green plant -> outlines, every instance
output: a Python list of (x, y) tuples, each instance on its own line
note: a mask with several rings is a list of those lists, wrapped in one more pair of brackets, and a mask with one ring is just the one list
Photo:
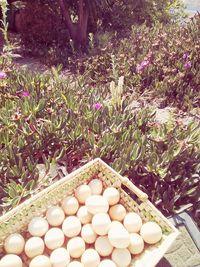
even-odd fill
[(124, 83), (120, 77), (120, 94), (116, 95), (114, 91), (109, 93), (109, 84), (102, 86), (94, 87), (88, 84), (87, 76), (69, 77), (63, 77), (59, 75), (61, 69), (52, 69), (51, 74), (33, 74), (14, 70), (8, 74), (6, 84), (1, 85), (0, 134), (0, 145), (1, 205), (4, 209), (9, 209), (34, 193), (39, 188), (47, 186), (52, 180), (39, 180), (37, 164), (45, 163), (47, 172), (52, 161), (66, 165), (68, 173), (93, 158), (100, 157), (123, 175), (127, 176), (139, 187), (148, 194), (150, 199), (162, 211), (166, 214), (170, 214), (187, 205), (193, 203), (194, 210), (198, 207), (200, 170), (199, 160), (200, 150), (200, 140), (199, 125), (195, 120), (187, 125), (182, 124), (172, 116), (168, 124), (160, 124), (156, 122), (154, 109), (146, 108), (133, 112), (128, 109), (129, 102), (128, 98), (123, 98), (126, 79)]

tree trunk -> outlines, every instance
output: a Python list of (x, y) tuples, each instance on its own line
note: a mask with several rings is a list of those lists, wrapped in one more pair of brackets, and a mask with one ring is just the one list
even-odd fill
[(79, 0), (78, 3), (78, 23), (73, 23), (70, 17), (69, 6), (66, 4), (65, 4), (64, 0), (59, 0), (60, 7), (67, 27), (69, 31), (71, 39), (74, 41), (75, 47), (79, 49), (84, 50), (86, 49), (87, 41), (87, 32), (89, 13), (88, 7), (86, 4), (84, 0)]

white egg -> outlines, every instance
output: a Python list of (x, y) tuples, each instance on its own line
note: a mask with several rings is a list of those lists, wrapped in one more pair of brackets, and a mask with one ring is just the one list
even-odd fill
[(73, 261), (72, 263), (71, 261), (67, 267), (84, 267), (84, 266), (81, 262), (77, 261)]
[(97, 236), (93, 229), (93, 228), (91, 224), (87, 224), (83, 226), (81, 232), (81, 236), (83, 239), (87, 244), (91, 244), (95, 242)]
[(68, 266), (68, 265), (70, 261), (70, 256), (68, 252), (65, 248), (59, 248), (55, 249), (51, 254), (50, 257), (50, 261), (52, 265), (52, 267), (64, 267)]
[(48, 257), (44, 255), (41, 255), (37, 256), (31, 260), (29, 267), (52, 267), (52, 265), (50, 261), (49, 257)]
[(32, 258), (39, 255), (43, 254), (45, 247), (43, 239), (39, 237), (32, 237), (26, 241), (25, 248), (24, 250), (26, 255), (30, 258)]
[(103, 187), (102, 181), (98, 179), (94, 179), (90, 181), (89, 184), (88, 184), (91, 189), (92, 194), (95, 195), (100, 195), (102, 193)]
[(45, 244), (49, 250), (50, 248), (51, 250), (56, 249), (62, 246), (64, 242), (64, 235), (63, 231), (59, 228), (51, 228), (45, 235), (44, 240)]
[(4, 256), (3, 256), (0, 261), (0, 267), (22, 267), (23, 265), (21, 258), (19, 256), (12, 254), (8, 254)]
[(117, 248), (127, 248), (129, 246), (130, 242), (130, 234), (128, 232), (121, 223), (119, 224), (111, 224), (110, 228), (108, 232), (108, 236), (109, 240), (112, 245), (113, 246)]
[(108, 201), (102, 196), (98, 195), (93, 195), (89, 197), (88, 197), (85, 204), (86, 204), (86, 206), (88, 210), (91, 214), (104, 213), (106, 213), (108, 211), (109, 207)]
[(48, 224), (47, 220), (41, 217), (34, 217), (30, 222), (28, 225), (28, 229), (29, 233), (33, 236), (37, 236), (40, 237), (44, 236), (46, 232), (47, 232), (49, 228), (49, 224)]
[(52, 226), (57, 226), (61, 225), (65, 218), (65, 214), (63, 210), (63, 209), (58, 206), (53, 206), (47, 210), (46, 216), (48, 223)]
[(67, 249), (71, 257), (76, 258), (78, 258), (84, 253), (85, 249), (85, 241), (80, 237), (75, 237), (71, 239), (70, 239), (67, 244)]
[(66, 215), (74, 215), (77, 211), (79, 207), (79, 205), (78, 201), (75, 197), (71, 196), (69, 196), (65, 198), (62, 202), (62, 207)]
[(97, 267), (99, 265), (100, 261), (100, 257), (96, 250), (92, 249), (88, 249), (82, 254), (81, 258), (81, 262), (84, 266), (85, 267)]
[(126, 267), (130, 265), (131, 261), (131, 255), (128, 249), (121, 249), (117, 248), (113, 250), (112, 255), (112, 259), (118, 267)]
[(97, 213), (99, 214), (95, 214), (92, 219), (92, 226), (94, 231), (99, 235), (106, 235), (108, 232), (111, 222), (109, 215), (106, 213)]
[(142, 238), (139, 234), (135, 233), (131, 233), (130, 236), (130, 244), (128, 248), (131, 253), (131, 254), (136, 255), (141, 253), (144, 249), (144, 242)]
[(117, 267), (117, 266), (112, 260), (106, 259), (102, 261), (101, 261), (99, 265), (97, 266), (100, 267)]
[(81, 223), (84, 224), (90, 223), (92, 219), (92, 214), (88, 212), (88, 210), (86, 206), (81, 206), (77, 212), (77, 216)]
[(4, 245), (4, 247), (5, 251), (9, 254), (14, 254), (18, 255), (22, 253), (24, 248), (25, 242), (25, 241), (22, 235), (17, 233), (13, 234), (12, 234), (6, 238)]
[(161, 228), (157, 223), (153, 222), (148, 222), (144, 224), (143, 224), (140, 231), (140, 234), (145, 242), (149, 244), (154, 244), (161, 240), (162, 236), (162, 232)]
[(87, 185), (82, 185), (78, 187), (75, 192), (75, 197), (78, 199), (79, 203), (84, 204), (86, 200), (91, 194), (91, 188)]
[(109, 214), (112, 220), (122, 221), (126, 215), (126, 211), (125, 207), (121, 204), (117, 204), (113, 206), (109, 209)]
[(80, 233), (81, 229), (81, 223), (79, 219), (75, 216), (71, 216), (67, 217), (64, 221), (62, 225), (62, 229), (65, 235), (66, 236), (72, 238), (70, 237), (74, 237), (76, 236)]
[(114, 205), (118, 203), (120, 199), (120, 195), (118, 190), (114, 187), (109, 187), (105, 189), (103, 193), (103, 198), (104, 196), (107, 200), (109, 204), (110, 205)]
[(134, 212), (130, 212), (129, 214), (128, 212), (124, 218), (124, 221), (123, 222), (126, 229), (131, 233), (135, 233), (139, 232), (140, 228), (141, 230), (142, 224), (142, 220), (140, 216), (136, 213)]
[(110, 242), (107, 236), (101, 236), (97, 238), (95, 242), (95, 247), (96, 251), (100, 254), (99, 255), (103, 257), (108, 256), (112, 253), (113, 247)]

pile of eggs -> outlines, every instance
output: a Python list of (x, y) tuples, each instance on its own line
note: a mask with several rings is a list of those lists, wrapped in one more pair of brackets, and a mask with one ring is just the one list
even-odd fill
[(62, 202), (60, 206), (53, 206), (48, 209), (44, 217), (34, 217), (28, 225), (25, 235), (17, 233), (8, 236), (4, 243), (4, 248), (5, 254), (0, 261), (0, 267), (22, 267), (26, 266), (33, 267), (125, 267), (129, 266), (134, 255), (142, 253), (146, 245), (150, 244), (154, 244), (161, 240), (162, 236), (162, 231), (159, 225), (154, 222), (149, 222), (143, 223), (141, 218), (136, 212), (128, 212), (120, 202), (120, 193), (115, 187), (107, 187), (105, 190), (100, 179), (94, 179), (88, 183), (78, 187), (75, 191), (73, 196), (67, 196)]

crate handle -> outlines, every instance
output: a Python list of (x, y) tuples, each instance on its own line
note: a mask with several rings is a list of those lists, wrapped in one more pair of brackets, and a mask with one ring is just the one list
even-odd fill
[(143, 201), (147, 201), (148, 200), (148, 196), (147, 194), (143, 192), (137, 187), (126, 177), (122, 177), (121, 181), (123, 185), (124, 185), (131, 191), (136, 195), (137, 195), (138, 198)]

